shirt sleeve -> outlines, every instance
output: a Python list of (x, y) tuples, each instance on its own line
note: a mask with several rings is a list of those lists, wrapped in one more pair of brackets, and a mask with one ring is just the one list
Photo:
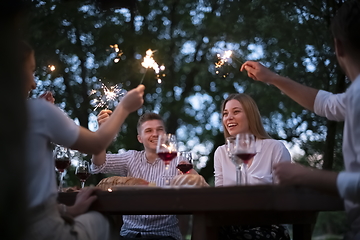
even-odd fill
[(38, 99), (33, 102), (37, 105), (36, 107), (41, 110), (35, 112), (43, 115), (38, 121), (42, 121), (43, 127), (47, 130), (43, 131), (48, 135), (50, 141), (67, 147), (71, 147), (77, 139), (79, 134), (79, 126), (62, 111), (54, 105), (49, 103), (42, 99)]
[[(272, 153), (271, 160), (272, 158), (272, 165), (271, 172), (275, 164), (282, 162), (291, 162), (291, 155), (290, 153), (283, 143), (277, 140), (273, 140), (274, 146)], [(277, 184), (279, 182), (275, 174), (272, 173), (273, 183)]]
[(349, 162), (354, 162), (353, 164), (358, 166), (351, 169), (359, 171), (360, 161), (360, 126), (359, 122), (360, 116), (360, 106), (359, 108), (360, 100), (360, 74), (357, 79), (348, 90), (347, 93), (348, 100), (347, 105), (348, 109), (348, 113), (346, 117), (347, 118), (345, 124), (346, 126), (344, 130), (343, 137), (345, 138), (343, 144), (348, 144), (347, 148), (352, 148), (351, 151), (353, 151), (354, 157), (356, 159), (344, 159), (344, 161)]
[(340, 172), (337, 178), (337, 186), (340, 196), (344, 199), (359, 203), (360, 203), (360, 172)]
[(216, 187), (221, 186), (223, 186), (223, 175), (222, 162), (222, 158), (223, 156), (221, 147), (218, 147), (215, 152), (214, 155), (214, 167), (215, 185)]
[(345, 101), (346, 103), (346, 95), (345, 93), (339, 94), (333, 94), (329, 92), (321, 90), (320, 90), (317, 95), (315, 99), (314, 106), (314, 111), (317, 115), (322, 116), (334, 121), (344, 121), (345, 119), (346, 107)]
[(291, 162), (291, 155), (290, 153), (283, 143), (277, 140), (274, 140), (277, 142), (276, 147), (276, 151), (274, 151), (274, 158), (273, 158), (275, 163), (286, 162)]
[(128, 168), (128, 162), (132, 159), (134, 155), (134, 151), (131, 150), (124, 153), (114, 154), (106, 154), (106, 158), (105, 163), (99, 166), (96, 165), (92, 163), (90, 168), (93, 174), (102, 173), (106, 173), (115, 174), (121, 176), (127, 176)]

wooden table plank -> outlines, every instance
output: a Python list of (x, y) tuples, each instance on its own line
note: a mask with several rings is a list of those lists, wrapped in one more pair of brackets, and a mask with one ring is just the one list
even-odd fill
[[(201, 188), (141, 188), (127, 189), (110, 192), (97, 192), (98, 199), (94, 203), (91, 208), (104, 213), (115, 214), (192, 214), (194, 217), (194, 225), (196, 225), (196, 231), (193, 231), (193, 240), (212, 239), (217, 239), (217, 227), (226, 224), (293, 224), (294, 235), (293, 236), (294, 240), (300, 239), (302, 240), (311, 239), (312, 230), (313, 226), (316, 222), (317, 213), (321, 211), (343, 211), (343, 201), (337, 196), (333, 196), (325, 194), (312, 190), (304, 188), (267, 185), (257, 185), (255, 186), (241, 186), (214, 188), (215, 187)], [(73, 205), (77, 193), (59, 193), (59, 201), (68, 205)]]

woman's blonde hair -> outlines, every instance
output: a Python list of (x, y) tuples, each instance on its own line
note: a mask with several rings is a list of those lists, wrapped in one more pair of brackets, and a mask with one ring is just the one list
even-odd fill
[[(223, 102), (221, 108), (221, 115), (223, 119), (223, 113), (226, 103), (231, 100), (237, 100), (242, 106), (247, 118), (250, 132), (258, 139), (271, 139), (271, 138), (265, 130), (261, 120), (261, 116), (257, 106), (255, 102), (249, 95), (242, 93), (238, 93), (234, 94), (230, 94)], [(222, 123), (224, 131), (224, 135), (225, 139), (230, 136), (222, 120)]]

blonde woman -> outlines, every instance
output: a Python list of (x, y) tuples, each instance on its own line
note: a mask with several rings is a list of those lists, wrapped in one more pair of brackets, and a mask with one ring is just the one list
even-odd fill
[[(259, 184), (272, 184), (277, 182), (273, 174), (273, 166), (280, 162), (291, 162), (291, 156), (284, 144), (277, 140), (272, 139), (266, 132), (261, 121), (261, 117), (257, 106), (254, 100), (248, 94), (230, 94), (224, 101), (221, 108), (223, 126), (225, 139), (231, 136), (235, 136), (240, 133), (249, 133), (254, 135), (256, 140), (256, 155), (248, 162), (247, 179), (248, 184), (252, 185)], [(223, 227), (220, 234), (222, 239), (249, 239), (248, 236), (261, 237), (268, 235), (273, 239), (290, 239), (286, 229), (280, 225), (273, 225), (260, 227), (252, 226), (229, 226)], [(217, 147), (214, 155), (215, 183), (215, 187), (236, 185), (236, 168), (228, 156), (225, 145)], [(244, 174), (242, 174), (242, 183), (244, 180)]]

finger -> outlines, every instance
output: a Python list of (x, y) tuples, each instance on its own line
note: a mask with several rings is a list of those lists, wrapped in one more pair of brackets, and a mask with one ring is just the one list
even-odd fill
[(109, 115), (113, 112), (110, 110), (104, 110), (100, 111), (101, 112), (97, 115), (100, 116), (105, 115)]
[(108, 120), (106, 119), (98, 121), (98, 125), (100, 126), (106, 122)]
[(242, 72), (247, 69), (245, 67), (247, 66), (245, 62), (241, 67), (240, 70)]
[(253, 73), (248, 72), (248, 77), (253, 78), (251, 79), (257, 80), (255, 76), (256, 75), (251, 74)]
[(144, 91), (145, 90), (145, 86), (143, 84), (139, 84), (141, 85), (138, 85), (137, 89), (140, 91)]

